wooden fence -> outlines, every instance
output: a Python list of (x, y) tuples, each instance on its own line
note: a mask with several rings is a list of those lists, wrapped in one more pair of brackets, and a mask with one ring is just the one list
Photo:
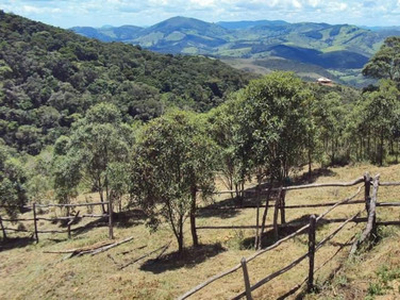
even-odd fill
[[(7, 231), (18, 232), (22, 232), (31, 233), (34, 237), (37, 244), (39, 241), (39, 234), (67, 233), (69, 238), (71, 238), (71, 233), (77, 231), (91, 227), (88, 225), (72, 228), (73, 223), (80, 219), (89, 218), (108, 218), (109, 238), (114, 239), (113, 228), (113, 220), (112, 218), (113, 214), (112, 205), (108, 202), (96, 202), (94, 203), (86, 203), (64, 204), (40, 204), (34, 203), (30, 206), (23, 206), (18, 208), (32, 210), (32, 218), (13, 218), (15, 219), (5, 218), (0, 215), (0, 225), (3, 236), (3, 240), (7, 240)], [(80, 211), (74, 215), (71, 215), (70, 209), (74, 207), (84, 207), (99, 206), (102, 205), (108, 205), (108, 214), (84, 214), (80, 215)], [(47, 218), (38, 216), (38, 209), (47, 208), (51, 207), (67, 208), (67, 216), (63, 217)], [(39, 230), (38, 221), (46, 221), (51, 222), (64, 221), (68, 221), (66, 230)], [(33, 222), (34, 231), (23, 229), (5, 227), (5, 222)], [(11, 208), (11, 206), (0, 206), (0, 208)], [(15, 208), (19, 206), (12, 206)]]
[[(354, 200), (360, 193), (363, 186), (360, 186), (355, 194), (348, 198), (335, 203), (329, 203), (330, 207), (325, 212), (318, 216), (312, 215), (308, 223), (291, 234), (279, 240), (272, 245), (264, 249), (259, 250), (250, 256), (241, 260), (239, 264), (230, 269), (211, 277), (205, 281), (179, 297), (178, 299), (185, 299), (196, 293), (210, 284), (220, 279), (241, 269), (243, 273), (244, 285), (244, 291), (231, 299), (238, 299), (245, 297), (252, 300), (252, 292), (273, 279), (287, 272), (308, 258), (308, 276), (281, 298), (283, 298), (296, 292), (303, 284), (307, 283), (307, 291), (313, 290), (314, 284), (314, 274), (323, 267), (345, 247), (344, 246), (356, 238), (357, 232), (352, 236), (349, 241), (339, 248), (333, 256), (316, 268), (314, 264), (315, 259), (315, 255), (323, 246), (340, 232), (345, 226), (351, 222), (366, 222), (366, 226), (360, 238), (354, 241), (349, 254), (353, 255), (359, 246), (368, 239), (376, 234), (376, 229), (377, 225), (400, 225), (400, 220), (384, 222), (376, 222), (376, 208), (380, 206), (385, 207), (396, 206), (400, 206), (400, 202), (381, 203), (377, 202), (377, 194), (379, 186), (400, 186), (400, 182), (379, 182), (379, 174), (372, 179), (367, 172), (363, 177), (359, 178), (352, 182), (346, 183), (335, 183), (313, 184), (285, 187), (273, 190), (298, 190), (308, 188), (333, 187), (349, 187), (364, 183), (364, 200)], [(247, 264), (259, 256), (278, 247), (283, 243), (307, 231), (308, 229), (308, 252), (297, 258), (279, 270), (269, 275), (252, 285), (250, 282), (247, 268)], [(359, 204), (365, 202), (365, 208), (360, 210), (349, 218), (344, 220), (330, 220), (333, 222), (342, 222), (339, 226), (327, 236), (323, 238), (317, 245), (316, 242), (316, 228), (319, 222), (328, 214), (339, 206), (344, 205)], [(322, 207), (328, 204), (320, 204), (285, 206), (287, 208)], [(244, 228), (235, 226), (214, 227), (200, 227), (197, 229)], [(360, 214), (366, 209), (368, 218), (359, 218)], [(259, 223), (255, 226), (249, 226), (246, 228), (258, 228)], [(278, 227), (283, 227), (288, 226), (287, 224), (282, 224)], [(370, 192), (371, 184), (373, 189), (372, 196)], [(269, 226), (272, 227), (276, 226), (276, 224)], [(277, 209), (277, 204), (273, 206)]]

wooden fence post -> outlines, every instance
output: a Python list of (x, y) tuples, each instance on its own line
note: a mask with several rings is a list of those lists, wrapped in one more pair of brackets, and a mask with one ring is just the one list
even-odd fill
[(367, 213), (369, 213), (371, 197), (370, 196), (370, 192), (371, 180), (370, 176), (368, 172), (367, 171), (364, 175), (365, 189), (365, 204)]
[(372, 229), (371, 232), (374, 239), (377, 235), (376, 218), (376, 210), (377, 196), (378, 192), (380, 175), (378, 173), (373, 180), (373, 193), (372, 198), (370, 204), (370, 209), (374, 211), (373, 212)]
[(108, 205), (109, 222), (109, 237), (110, 239), (114, 239), (113, 230), (113, 219), (112, 221), (113, 214), (113, 210), (111, 201), (109, 198)]
[[(68, 220), (67, 226), (68, 234), (68, 239), (72, 238), (71, 237), (71, 223), (70, 221), (72, 220)], [(71, 207), (67, 206), (67, 217), (71, 216), (70, 215), (70, 208)]]
[(315, 215), (311, 215), (310, 217), (309, 238), (309, 244), (308, 242), (309, 250), (308, 254), (309, 256), (309, 272), (307, 288), (307, 292), (309, 292), (313, 289), (314, 269), (315, 248), (315, 239), (316, 223), (316, 219)]
[(39, 241), (38, 233), (37, 224), (36, 209), (36, 204), (34, 201), (33, 206), (33, 212), (34, 222), (35, 238), (37, 244)]
[(256, 188), (256, 199), (257, 203), (256, 216), (256, 230), (254, 246), (255, 244), (255, 250), (259, 250), (261, 246), (261, 243), (260, 238), (261, 240), (260, 234), (260, 230), (259, 226), (260, 220), (260, 206), (261, 202), (260, 191), (261, 188), (260, 183), (261, 182), (259, 179), (257, 180), (258, 184)]
[(247, 267), (246, 263), (246, 259), (243, 257), (241, 260), (241, 264), (243, 272), (245, 286), (246, 294), (246, 298), (247, 300), (251, 300), (253, 299), (251, 293), (250, 282)]
[(2, 217), (0, 215), (0, 225), (2, 230), (3, 236), (3, 241), (6, 241), (7, 239), (7, 237), (5, 229), (2, 221)]
[(286, 190), (282, 190), (281, 193), (280, 200), (280, 204), (281, 220), (281, 224), (285, 224), (286, 223), (285, 214), (286, 202), (285, 204)]

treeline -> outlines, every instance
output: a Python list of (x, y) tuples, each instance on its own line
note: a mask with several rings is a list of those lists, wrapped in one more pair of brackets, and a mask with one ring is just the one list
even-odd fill
[(228, 94), (245, 86), (248, 82), (249, 76), (231, 68), (217, 60), (201, 57), (162, 55), (143, 50), (139, 47), (117, 43), (104, 43), (82, 37), (72, 32), (46, 25), (0, 11), (0, 134), (6, 144), (22, 151), (36, 155), (47, 145), (52, 145), (60, 135), (68, 134), (72, 123), (83, 117), (88, 108), (98, 103), (106, 101), (114, 104), (120, 109), (124, 122), (131, 123), (135, 120), (145, 121), (161, 115), (167, 108), (173, 106), (200, 112), (206, 111), (223, 102)]
[[(194, 246), (199, 243), (196, 231), (196, 209), (199, 201), (211, 201), (217, 177), (224, 182), (227, 188), (236, 191), (236, 196), (240, 195), (245, 181), (268, 182), (272, 185), (288, 185), (294, 172), (305, 165), (318, 163), (324, 165), (344, 164), (361, 160), (370, 160), (379, 164), (394, 160), (398, 152), (397, 127), (400, 114), (399, 92), (394, 81), (383, 80), (377, 90), (362, 93), (343, 87), (324, 87), (304, 82), (290, 73), (277, 72), (252, 82), (244, 89), (231, 95), (227, 102), (205, 113), (198, 113), (171, 108), (163, 115), (147, 122), (126, 123), (120, 110), (112, 103), (102, 102), (89, 108), (84, 117), (73, 123), (70, 135), (59, 137), (53, 146), (46, 148), (39, 156), (20, 155), (5, 145), (1, 146), (2, 188), (0, 194), (2, 204), (21, 204), (30, 199), (37, 201), (53, 197), (62, 203), (68, 203), (82, 191), (98, 192), (101, 201), (111, 201), (120, 210), (122, 198), (128, 195), (130, 205), (139, 206), (147, 213), (147, 225), (154, 230), (166, 219), (178, 241), (179, 249), (183, 249), (183, 223), (189, 218)], [(9, 214), (16, 214), (17, 210), (8, 210)]]

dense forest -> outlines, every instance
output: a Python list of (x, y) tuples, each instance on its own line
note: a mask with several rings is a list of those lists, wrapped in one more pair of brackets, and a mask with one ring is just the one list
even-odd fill
[(227, 94), (243, 87), (248, 81), (248, 76), (227, 66), (219, 61), (197, 56), (182, 56), (162, 55), (143, 50), (137, 47), (120, 43), (104, 43), (91, 39), (85, 38), (71, 32), (5, 13), (0, 11), (0, 85), (1, 117), (0, 133), (6, 144), (31, 154), (38, 154), (45, 145), (52, 144), (61, 134), (68, 134), (72, 123), (84, 115), (85, 111), (94, 104), (104, 101), (114, 103), (121, 111), (125, 122), (130, 123), (135, 120), (145, 121), (160, 115), (171, 105), (200, 112), (206, 111), (224, 101)]
[(111, 201), (121, 209), (121, 199), (127, 195), (130, 205), (140, 206), (147, 215), (147, 224), (154, 230), (162, 222), (167, 220), (178, 242), (179, 250), (183, 249), (183, 222), (190, 218), (193, 245), (198, 244), (195, 222), (197, 201), (211, 199), (217, 177), (239, 196), (245, 181), (268, 182), (273, 185), (287, 185), (300, 167), (316, 165), (325, 166), (367, 161), (380, 165), (398, 162), (400, 131), (400, 113), (399, 68), (400, 38), (390, 37), (364, 67), (364, 75), (380, 79), (378, 86), (371, 86), (361, 91), (342, 86), (324, 86), (304, 82), (291, 72), (276, 72), (249, 82), (249, 76), (237, 72), (218, 61), (206, 58), (154, 54), (136, 47), (117, 43), (107, 44), (81, 37), (69, 32), (8, 14), (0, 13), (0, 99), (1, 103), (0, 180), (0, 203), (10, 205), (7, 214), (16, 215), (20, 205), (30, 201), (42, 202), (56, 199), (61, 203), (68, 203), (82, 192), (97, 192), (102, 201)]

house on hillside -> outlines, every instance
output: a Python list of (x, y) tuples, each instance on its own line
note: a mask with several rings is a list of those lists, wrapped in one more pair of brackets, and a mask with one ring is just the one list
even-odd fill
[(324, 77), (321, 77), (317, 79), (317, 83), (321, 85), (332, 86), (334, 85), (333, 81), (329, 79)]

